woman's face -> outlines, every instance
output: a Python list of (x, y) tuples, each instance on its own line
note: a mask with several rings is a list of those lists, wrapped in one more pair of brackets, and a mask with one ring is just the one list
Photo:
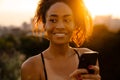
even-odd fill
[(46, 23), (44, 24), (45, 26), (46, 32), (47, 30), (48, 38), (52, 44), (68, 44), (70, 40), (72, 33), (74, 29), (74, 20), (73, 13), (70, 7), (66, 4), (62, 2), (58, 2), (54, 4), (48, 9), (48, 10), (46, 14)]

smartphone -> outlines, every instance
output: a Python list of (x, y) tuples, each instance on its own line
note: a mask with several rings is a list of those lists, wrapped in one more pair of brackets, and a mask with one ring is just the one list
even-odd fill
[(78, 68), (86, 68), (88, 70), (89, 74), (94, 74), (94, 70), (88, 68), (89, 65), (96, 65), (97, 60), (98, 56), (98, 52), (94, 52), (90, 53), (89, 52), (82, 54), (79, 59), (79, 64)]

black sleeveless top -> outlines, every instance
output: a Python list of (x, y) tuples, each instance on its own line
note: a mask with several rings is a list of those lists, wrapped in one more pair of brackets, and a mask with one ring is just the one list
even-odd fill
[[(48, 80), (47, 74), (45, 66), (45, 61), (44, 60), (43, 53), (41, 53), (41, 57), (43, 65), (45, 75), (45, 79)], [(78, 54), (77, 50), (74, 49), (74, 50), (78, 57), (78, 60), (80, 58), (79, 53)], [(80, 60), (79, 63), (80, 65)]]

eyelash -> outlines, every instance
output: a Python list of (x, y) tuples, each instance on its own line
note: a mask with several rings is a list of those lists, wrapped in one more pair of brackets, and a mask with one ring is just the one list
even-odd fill
[[(67, 23), (71, 22), (73, 20), (69, 19), (64, 19), (64, 22)], [(57, 19), (50, 19), (49, 21), (53, 23), (56, 23), (57, 21)]]
[(71, 19), (65, 19), (64, 21), (68, 23), (71, 22)]
[(56, 23), (57, 21), (57, 19), (50, 19), (49, 21), (53, 23)]

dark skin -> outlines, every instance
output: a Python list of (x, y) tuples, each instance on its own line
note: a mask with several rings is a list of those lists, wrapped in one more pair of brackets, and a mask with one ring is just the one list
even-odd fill
[[(56, 74), (60, 74), (63, 78), (62, 80), (68, 79), (71, 78), (75, 78), (78, 76), (75, 76), (81, 73), (87, 73), (86, 69), (77, 69), (78, 65), (78, 61), (79, 62), (77, 58), (76, 58), (77, 56), (73, 50), (72, 53), (73, 51), (73, 55), (71, 52), (71, 55), (67, 57), (64, 56), (64, 60), (62, 56), (61, 59), (59, 56), (58, 60), (56, 56), (56, 58), (52, 58), (52, 56), (50, 57), (46, 55), (45, 54), (44, 52), (45, 62), (46, 64), (50, 64), (49, 65), (54, 63), (55, 64), (51, 66), (53, 70)], [(26, 61), (24, 63), (22, 66), (21, 75), (21, 80), (45, 80), (45, 78), (43, 68), (43, 63), (42, 65), (40, 54), (39, 54), (35, 56), (30, 58)], [(46, 71), (50, 73), (48, 73), (51, 78), (53, 78), (53, 80), (55, 79), (55, 75), (51, 74), (52, 73), (53, 73), (49, 67), (46, 69), (48, 70)], [(88, 52), (86, 51), (91, 51), (91, 50), (84, 48), (81, 48), (77, 49), (77, 51), (81, 51), (81, 53)], [(92, 67), (96, 72), (94, 76), (93, 74), (93, 77), (97, 74), (99, 73), (98, 68), (97, 66), (92, 66)], [(86, 76), (90, 76), (88, 75), (81, 75), (82, 77)], [(65, 63), (72, 63), (68, 65), (69, 64), (62, 64)], [(76, 63), (74, 62), (72, 62), (70, 61), (75, 61), (76, 59)], [(61, 65), (63, 66), (61, 68), (60, 64)], [(61, 73), (65, 73), (63, 74), (61, 74)], [(64, 61), (67, 60), (66, 62)], [(59, 65), (60, 67), (58, 68)], [(60, 80), (62, 79), (57, 79)], [(100, 79), (95, 79), (98, 80)], [(69, 57), (69, 61), (68, 59)], [(72, 64), (74, 63), (74, 65)], [(61, 72), (59, 73), (57, 72)]]
[[(48, 38), (50, 41), (50, 46), (46, 50), (42, 52), (44, 57), (46, 70), (47, 70), (47, 75), (49, 80), (80, 80), (80, 78), (83, 80), (87, 79), (92, 80), (100, 80), (99, 71), (99, 69), (98, 64), (94, 66), (90, 66), (92, 67), (90, 68), (95, 70), (95, 74), (88, 74), (87, 69), (77, 69), (79, 62), (78, 57), (73, 48), (69, 46), (69, 43), (72, 33), (76, 27), (75, 26), (74, 19), (72, 11), (69, 6), (64, 3), (60, 2), (56, 2), (58, 3), (53, 4), (48, 11), (46, 15), (46, 23), (44, 24), (44, 28), (45, 28), (48, 34)], [(27, 60), (22, 64), (21, 73), (21, 79), (24, 80), (45, 80), (44, 70), (43, 68), (43, 64), (41, 60), (41, 54), (39, 54), (37, 55), (32, 57)], [(80, 55), (81, 54), (85, 52), (89, 52), (92, 51), (86, 48), (76, 48), (76, 49)], [(87, 73), (87, 74), (81, 74), (83, 73)]]

